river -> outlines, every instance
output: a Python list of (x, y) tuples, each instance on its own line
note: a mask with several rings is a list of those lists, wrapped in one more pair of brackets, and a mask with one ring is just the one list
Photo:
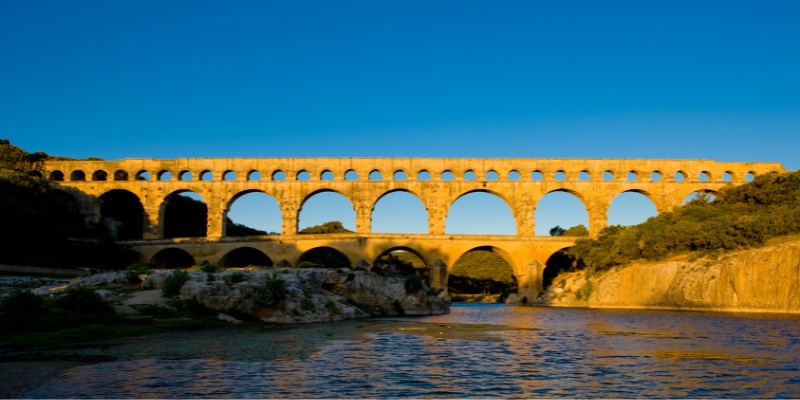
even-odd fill
[(249, 398), (433, 397), (438, 398), (493, 397), (800, 397), (800, 316), (550, 308), (455, 303), (450, 315), (354, 321), (296, 326), (246, 326), (227, 329), (167, 333), (117, 341), (60, 352), (113, 357), (114, 361), (84, 365), (65, 370), (45, 385), (27, 393), (23, 397), (43, 398), (108, 397), (167, 398), (184, 397)]

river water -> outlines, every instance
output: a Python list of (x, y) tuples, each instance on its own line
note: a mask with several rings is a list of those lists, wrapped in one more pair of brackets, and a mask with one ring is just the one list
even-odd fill
[(204, 331), (176, 332), (129, 339), (62, 352), (111, 356), (116, 360), (71, 368), (25, 396), (40, 398), (110, 397), (165, 398), (185, 397), (250, 398), (432, 397), (436, 398), (499, 397), (800, 397), (800, 317), (686, 312), (567, 309), (455, 303), (449, 315), (357, 321), (296, 326), (250, 326)]

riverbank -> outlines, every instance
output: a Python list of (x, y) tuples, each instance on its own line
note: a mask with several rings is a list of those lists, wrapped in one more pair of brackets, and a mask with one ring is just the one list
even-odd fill
[(800, 241), (793, 240), (761, 248), (734, 252), (717, 257), (705, 257), (693, 260), (685, 256), (663, 262), (651, 263), (639, 263), (590, 275), (583, 271), (564, 273), (555, 278), (552, 285), (536, 300), (535, 305), (563, 307), (719, 311), (723, 312), (800, 313)]

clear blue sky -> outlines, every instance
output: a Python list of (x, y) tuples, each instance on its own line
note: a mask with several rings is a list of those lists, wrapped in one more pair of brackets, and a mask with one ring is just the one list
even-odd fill
[[(800, 166), (800, 1), (390, 1), (292, 2), (246, 1), (0, 1), (0, 135), (27, 150), (78, 158), (275, 157), (361, 156), (454, 157), (706, 158), (724, 161), (778, 161), (792, 171)], [(494, 216), (479, 225), (489, 233)], [(548, 228), (556, 220), (537, 223)]]

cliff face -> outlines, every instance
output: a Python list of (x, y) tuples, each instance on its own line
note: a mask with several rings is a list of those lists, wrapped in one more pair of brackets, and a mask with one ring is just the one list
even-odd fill
[(588, 303), (589, 307), (655, 307), (712, 309), (735, 311), (763, 311), (800, 312), (800, 243), (793, 243), (740, 252), (724, 256), (717, 260), (680, 261), (634, 266), (606, 273), (598, 279)]
[(539, 304), (618, 308), (651, 308), (694, 309), (751, 312), (781, 312), (800, 313), (800, 241), (729, 254), (716, 260), (702, 259), (695, 261), (675, 261), (631, 266), (606, 272), (591, 279), (591, 294), (587, 301), (573, 294), (584, 284), (585, 278), (578, 274), (567, 275), (563, 278), (556, 278), (556, 283), (565, 278), (564, 288), (553, 287), (540, 299)]

